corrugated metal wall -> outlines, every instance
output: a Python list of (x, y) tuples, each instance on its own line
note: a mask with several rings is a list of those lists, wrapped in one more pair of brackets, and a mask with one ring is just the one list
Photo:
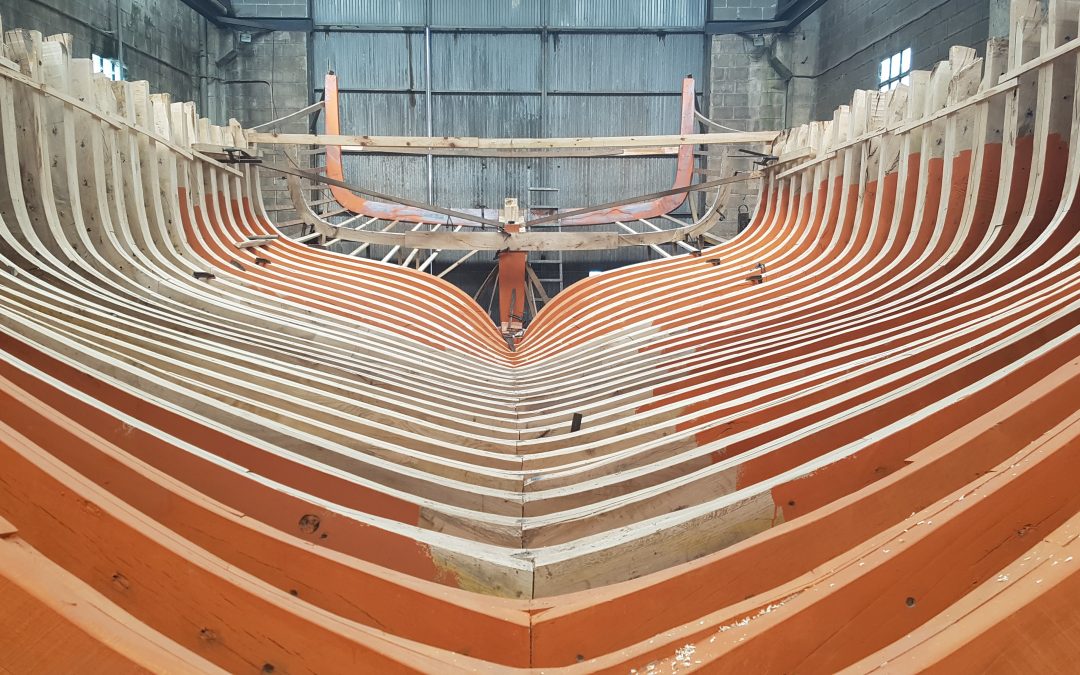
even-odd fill
[(546, 25), (552, 28), (629, 28), (633, 29), (702, 28), (706, 12), (704, 0), (313, 0), (313, 17), (317, 26), (424, 27), (429, 10), (432, 27), (475, 28), (532, 28)]
[[(431, 119), (433, 135), (498, 136), (573, 136), (678, 132), (681, 78), (693, 74), (701, 91), (706, 57), (705, 0), (314, 0), (313, 89), (320, 95), (323, 73), (329, 68), (339, 75), (344, 133), (423, 135), (427, 133), (425, 26), (430, 27)], [(532, 204), (565, 207), (584, 206), (664, 189), (672, 184), (676, 162), (673, 157), (528, 159), (510, 158), (435, 157), (432, 162), (432, 194), (436, 203), (450, 207), (498, 207), (504, 197), (514, 196), (527, 205), (530, 186), (559, 188), (555, 193), (532, 193)], [(427, 157), (347, 156), (346, 179), (381, 191), (424, 200), (428, 194)], [(640, 260), (642, 252), (625, 250), (620, 253), (593, 252), (574, 255), (600, 260)]]

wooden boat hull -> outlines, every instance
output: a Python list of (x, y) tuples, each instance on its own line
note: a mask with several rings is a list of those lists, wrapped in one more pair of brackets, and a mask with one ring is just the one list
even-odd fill
[(455, 287), (429, 274), (307, 247), (279, 234), (263, 211), (258, 167), (220, 164), (194, 147), (245, 145), (240, 125), (217, 127), (142, 83), (110, 83), (71, 55), (67, 37), (6, 32), (0, 77), (0, 540), (0, 666), (7, 670), (353, 672), (758, 670), (765, 671), (1064, 669), (1077, 638), (1075, 533), (1080, 503), (1072, 478), (1080, 467), (1080, 242), (1076, 2), (1015, 1), (1010, 41), (991, 40), (982, 59), (966, 47), (894, 92), (860, 92), (831, 119), (783, 132), (771, 149), (781, 160), (762, 177), (762, 201), (747, 232), (718, 247), (621, 269), (575, 284), (542, 309), (512, 353), (483, 311)]

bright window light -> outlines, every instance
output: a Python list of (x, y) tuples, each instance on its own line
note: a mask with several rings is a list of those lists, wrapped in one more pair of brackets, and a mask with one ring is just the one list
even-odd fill
[(96, 54), (92, 54), (93, 69), (95, 73), (103, 73), (112, 80), (117, 81), (121, 81), (125, 79), (125, 68), (118, 60), (102, 57)]
[(906, 48), (890, 57), (881, 60), (878, 73), (879, 91), (884, 92), (894, 89), (901, 84), (906, 85), (910, 84), (910, 76), (912, 52), (911, 48)]

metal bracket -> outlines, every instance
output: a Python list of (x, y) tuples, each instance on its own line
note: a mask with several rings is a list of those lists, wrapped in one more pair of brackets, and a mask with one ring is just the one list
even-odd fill
[(261, 164), (263, 160), (248, 153), (245, 149), (236, 147), (223, 147), (222, 150), (227, 157), (220, 159), (221, 162), (227, 164)]
[(739, 148), (739, 152), (759, 158), (757, 161), (753, 162), (754, 165), (766, 166), (770, 163), (775, 162), (780, 158), (778, 156), (759, 152), (743, 148)]

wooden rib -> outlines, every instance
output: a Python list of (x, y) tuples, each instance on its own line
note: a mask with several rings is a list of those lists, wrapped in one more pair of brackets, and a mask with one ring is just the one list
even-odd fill
[[(0, 576), (27, 589), (31, 572), (77, 584), (80, 599), (108, 598), (107, 623), (83, 627), (87, 656), (116, 652), (112, 628), (161, 647), (126, 657), (152, 670), (169, 670), (169, 658), (204, 659), (222, 669), (332, 670), (345, 661), (366, 669), (439, 671), (561, 668), (576, 672), (686, 668), (688, 657), (715, 670), (863, 671), (887, 660), (901, 668), (982, 669), (995, 662), (1045, 670), (1061, 664), (1073, 641), (1074, 531), (1080, 500), (1069, 482), (1080, 468), (1078, 188), (1077, 56), (1072, 48), (1080, 2), (1019, 0), (1012, 6), (1010, 43), (991, 41), (982, 60), (966, 47), (891, 93), (859, 92), (830, 119), (783, 132), (769, 152), (802, 165), (762, 175), (762, 201), (748, 230), (716, 247), (608, 272), (570, 287), (540, 309), (513, 353), (473, 300), (437, 277), (271, 237), (257, 167), (223, 168), (190, 152), (193, 143), (244, 147), (240, 126), (218, 127), (142, 83), (110, 83), (70, 56), (70, 38), (7, 33), (4, 54), (25, 78), (0, 78), (0, 407), (7, 411), (0, 429), (0, 549), (17, 538), (42, 562), (24, 574), (1, 555)], [(57, 607), (67, 591), (41, 584), (28, 593), (37, 606)], [(55, 645), (56, 655), (71, 660), (74, 641)], [(1065, 618), (1051, 629), (1039, 620), (1049, 611)], [(5, 656), (19, 647), (0, 637)]]

